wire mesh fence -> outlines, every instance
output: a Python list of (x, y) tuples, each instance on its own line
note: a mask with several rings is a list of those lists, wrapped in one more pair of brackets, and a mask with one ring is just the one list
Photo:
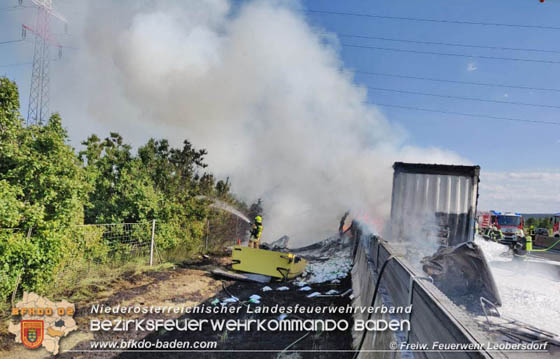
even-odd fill
[(155, 243), (155, 221), (135, 223), (99, 224), (76, 225), (71, 232), (73, 242), (81, 244), (81, 248), (87, 252), (91, 247), (95, 252), (96, 246), (102, 246), (110, 259), (120, 259), (125, 260), (131, 257), (140, 257), (150, 255), (156, 247)]
[(87, 229), (86, 232), (93, 233), (100, 231), (102, 240), (110, 247), (112, 252), (115, 252), (121, 249), (126, 251), (135, 250), (150, 245), (151, 239), (151, 232), (152, 222), (145, 222), (143, 223), (130, 223), (108, 224), (93, 224), (77, 226)]
[[(155, 220), (133, 223), (116, 223), (71, 225), (58, 234), (63, 250), (59, 267), (62, 273), (79, 273), (86, 276), (94, 267), (115, 268), (128, 264), (152, 265), (166, 263), (182, 263), (190, 260), (197, 254), (208, 252), (218, 253), (231, 246), (245, 242), (248, 237), (249, 224), (243, 219), (222, 211), (215, 211), (204, 221), (195, 222), (190, 226), (184, 227), (178, 226), (174, 223), (168, 223)], [(9, 234), (14, 234), (14, 239), (36, 241), (39, 237), (39, 231), (20, 228), (0, 228), (0, 235)]]
[[(86, 259), (91, 259), (102, 253), (109, 258), (119, 257), (124, 258), (132, 256), (140, 256), (149, 255), (151, 251), (156, 250), (155, 237), (157, 227), (155, 220), (143, 222), (132, 223), (94, 224), (72, 225), (63, 234), (65, 241), (64, 245), (68, 247), (67, 249), (77, 257), (83, 257)], [(0, 228), (0, 235), (16, 235), (20, 238), (28, 237), (32, 240), (38, 231), (32, 229), (16, 228)]]
[[(163, 265), (164, 269), (171, 265), (181, 265), (198, 260), (203, 253), (227, 253), (224, 249), (245, 240), (249, 224), (235, 216), (217, 212), (202, 220), (198, 219), (184, 223), (175, 223), (155, 220), (135, 223), (119, 223), (74, 225), (54, 229), (0, 228), (0, 240), (7, 240), (8, 247), (26, 254), (25, 248), (36, 248), (52, 258), (55, 264), (48, 268), (51, 287), (87, 296), (90, 291), (96, 291), (103, 279), (120, 277), (124, 273), (135, 273), (148, 265)], [(45, 261), (41, 257), (35, 262), (14, 258), (13, 263), (9, 265), (6, 273), (0, 272), (0, 279), (5, 282), (4, 274), (10, 277), (10, 285), (3, 292), (14, 294), (23, 286), (33, 282), (31, 273), (44, 265)], [(22, 253), (21, 258), (27, 258)]]
[[(58, 289), (79, 288), (83, 283), (107, 278), (109, 274), (123, 268), (134, 271), (146, 265), (158, 264), (163, 262), (158, 252), (155, 235), (157, 227), (154, 221), (137, 223), (73, 225), (58, 229), (30, 228), (0, 228), (0, 257), (6, 265), (0, 266), (0, 290), (3, 298), (8, 292), (14, 297), (21, 284), (35, 286), (38, 282), (45, 289), (47, 285)], [(38, 281), (36, 273), (46, 273), (42, 282)], [(30, 255), (28, 253), (40, 253), (39, 257)]]

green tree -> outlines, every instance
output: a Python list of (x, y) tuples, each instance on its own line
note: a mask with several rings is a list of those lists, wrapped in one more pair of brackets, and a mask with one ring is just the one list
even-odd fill
[(205, 220), (208, 215), (207, 203), (196, 199), (201, 194), (200, 189), (198, 171), (207, 167), (204, 161), (204, 157), (207, 153), (205, 149), (196, 150), (189, 141), (185, 140), (182, 149), (172, 148), (166, 139), (158, 140), (150, 139), (147, 144), (139, 148), (138, 155), (144, 170), (150, 177), (156, 191), (162, 194), (163, 199), (160, 203), (157, 219), (162, 223), (159, 241), (169, 247), (178, 243), (184, 248), (194, 249), (198, 246), (203, 236)]
[(229, 182), (229, 177), (225, 180), (227, 181), (219, 180), (216, 184), (216, 193), (218, 197), (223, 199), (226, 198), (230, 191), (231, 186)]
[(16, 84), (4, 78), (0, 78), (0, 176), (0, 274), (2, 281), (0, 285), (0, 296), (4, 296), (13, 289), (18, 277), (24, 288), (33, 289), (39, 288), (51, 277), (64, 254), (64, 232), (68, 225), (81, 222), (83, 215), (83, 203), (89, 190), (84, 172), (71, 147), (67, 145), (67, 132), (62, 128), (60, 117), (56, 114), (51, 117), (45, 126), (23, 126), (23, 121), (18, 111), (19, 101)]
[(206, 149), (196, 149), (187, 139), (180, 148), (172, 148), (166, 139), (151, 139), (134, 155), (131, 148), (117, 132), (102, 140), (93, 134), (82, 143), (85, 148), (78, 154), (67, 144), (68, 137), (58, 114), (53, 114), (44, 126), (25, 126), (19, 111), (19, 99), (16, 84), (4, 78), (0, 78), (0, 300), (9, 294), (20, 283), (24, 289), (40, 290), (63, 268), (67, 268), (77, 261), (103, 261), (109, 248), (102, 237), (102, 230), (94, 231), (74, 224), (140, 222), (154, 219), (158, 220), (157, 241), (159, 249), (181, 247), (187, 252), (199, 249), (208, 222), (220, 229), (220, 238), (229, 238), (236, 221), (220, 212), (209, 210), (207, 198), (217, 197), (247, 212), (247, 205), (231, 195), (229, 179), (217, 181), (212, 174), (204, 171), (207, 167), (205, 161)]
[(546, 218), (542, 218), (537, 221), (536, 222), (535, 227), (541, 228), (552, 229), (552, 225), (549, 217), (544, 217)]
[(149, 173), (145, 172), (141, 161), (131, 155), (131, 146), (124, 143), (122, 136), (116, 133), (111, 133), (109, 137), (102, 141), (94, 134), (81, 144), (87, 148), (80, 152), (80, 157), (84, 164), (93, 188), (89, 195), (89, 200), (85, 210), (85, 223), (128, 223), (149, 220), (157, 217), (158, 202), (162, 199), (156, 191)]
[(202, 194), (209, 197), (213, 197), (214, 196), (214, 192), (215, 180), (213, 175), (208, 173), (204, 173), (200, 178), (196, 177), (195, 176), (195, 180), (198, 180), (199, 185), (199, 189), (201, 193)]

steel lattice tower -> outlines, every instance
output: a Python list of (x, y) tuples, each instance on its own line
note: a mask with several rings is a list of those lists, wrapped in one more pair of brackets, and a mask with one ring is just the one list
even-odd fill
[(29, 99), (28, 108), (27, 125), (40, 125), (48, 120), (49, 114), (50, 60), (50, 48), (51, 44), (56, 45), (60, 50), (61, 46), (52, 39), (50, 33), (50, 17), (54, 16), (66, 23), (65, 18), (55, 12), (53, 8), (52, 0), (32, 0), (37, 7), (37, 12), (36, 27), (34, 28), (24, 25), (23, 26), (24, 31), (30, 31), (35, 34), (32, 74)]

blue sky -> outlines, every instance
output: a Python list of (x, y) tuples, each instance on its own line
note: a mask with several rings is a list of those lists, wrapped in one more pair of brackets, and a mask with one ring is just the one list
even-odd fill
[[(559, 169), (560, 126), (522, 123), (382, 107), (382, 111), (391, 122), (401, 125), (408, 133), (407, 144), (422, 147), (437, 147), (452, 151), (482, 167), (484, 172), (493, 173), (496, 180), (488, 190), (498, 192), (508, 185), (508, 172), (514, 172), (534, 184), (542, 180), (555, 188)], [(410, 50), (560, 61), (560, 53), (497, 50), (405, 43), (339, 36), (341, 58), (344, 67), (353, 70), (471, 82), (480, 82), (560, 89), (560, 64), (554, 64), (406, 53), (348, 47), (343, 44), (397, 48)], [(518, 48), (527, 48), (560, 51), (560, 30), (424, 22), (312, 13), (305, 13), (306, 20), (315, 27), (340, 35), (358, 35), (418, 41), (440, 42)], [(560, 27), (560, 0), (549, 0), (541, 3), (537, 0), (477, 1), (351, 1), (314, 1), (302, 1), (304, 9), (448, 20), (553, 26)], [(542, 91), (445, 83), (369, 75), (355, 73), (355, 82), (364, 86), (456, 96), (560, 106), (560, 92)], [(469, 101), (389, 92), (369, 89), (368, 98), (370, 102), (533, 120), (560, 122), (560, 109)], [(0, 75), (5, 75), (17, 82), (21, 91), (22, 114), (27, 113), (31, 65), (4, 66), (8, 64), (31, 62), (32, 56), (32, 37), (29, 33), (26, 41), (0, 45)], [(30, 8), (11, 10), (18, 0), (0, 0), (0, 42), (19, 39), (21, 35), (21, 23), (33, 25), (34, 10)], [(65, 49), (62, 60), (51, 63), (54, 68), (61, 68), (80, 51), (79, 44), (74, 44), (72, 21), (86, 15), (68, 0), (55, 1), (59, 10), (70, 19), (70, 35), (65, 35), (61, 23), (53, 22), (53, 30), (62, 43), (71, 44), (78, 49)], [(495, 201), (508, 201), (515, 210), (534, 210), (529, 206), (517, 208), (514, 200), (504, 193)], [(65, 113), (54, 100), (52, 108)], [(535, 177), (534, 173), (544, 173), (545, 179)], [(74, 144), (88, 135), (84, 133)], [(24, 0), (24, 4), (30, 5), (31, 0)]]
[[(560, 148), (560, 126), (526, 124), (504, 121), (472, 118), (391, 108), (382, 109), (392, 121), (399, 123), (409, 131), (411, 144), (423, 146), (438, 146), (452, 150), (487, 169), (496, 171), (558, 168), (558, 155)], [(560, 89), (560, 65), (538, 63), (402, 53), (341, 46), (342, 56), (345, 66), (356, 70), (473, 82), (484, 82)], [(522, 28), (419, 22), (309, 13), (308, 17), (310, 22), (335, 33), (423, 41), (534, 49), (560, 50), (560, 31)], [(308, 9), (407, 17), (556, 26), (560, 17), (560, 1), (540, 2), (523, 0), (506, 1), (392, 1), (374, 2), (352, 1), (306, 1), (305, 5)], [(559, 105), (560, 93), (444, 83), (357, 74), (356, 82), (375, 87), (458, 96), (476, 97), (492, 100), (521, 102), (552, 105)], [(477, 113), (497, 116), (560, 122), (560, 110), (546, 108), (446, 99), (373, 90), (369, 90), (369, 100), (375, 102), (469, 113)], [(487, 50), (435, 45), (425, 45), (356, 38), (340, 37), (341, 43), (436, 52), (447, 52), (502, 57), (560, 60), (560, 54), (519, 51)]]
[[(382, 108), (390, 120), (401, 125), (409, 131), (409, 144), (421, 146), (437, 146), (451, 150), (492, 171), (558, 169), (557, 155), (560, 148), (560, 126), (520, 123), (392, 108)], [(397, 48), (413, 50), (560, 61), (560, 54), (522, 51), (508, 51), (406, 43), (340, 36), (341, 54), (345, 67), (359, 71), (363, 71), (473, 82), (483, 82), (560, 89), (560, 64), (553, 64), (416, 54), (347, 47), (342, 44)], [(411, 40), (520, 48), (530, 48), (560, 51), (560, 30), (551, 30), (422, 22), (312, 13), (306, 13), (309, 23), (333, 33)], [(522, 0), (494, 1), (391, 1), (375, 2), (353, 1), (313, 1), (304, 1), (303, 5), (306, 9), (394, 16), (552, 26), (559, 25), (560, 1), (550, 0), (545, 2)], [(427, 93), (549, 105), (559, 105), (560, 92), (538, 91), (444, 83), (355, 73), (356, 83), (374, 87)], [(390, 92), (370, 89), (367, 96), (371, 102), (516, 118), (560, 122), (560, 109), (478, 102)], [(0, 73), (16, 80), (22, 92), (22, 107), (26, 110), (31, 65), (9, 66), (2, 65), (31, 61), (33, 45), (30, 34), (25, 42), (0, 45)], [(33, 24), (34, 9), (0, 10), (0, 42), (20, 38), (20, 23)], [(72, 16), (72, 8), (68, 1), (58, 2), (60, 10)], [(63, 34), (63, 27), (55, 22), (55, 31), (64, 44), (67, 37)], [(17, 0), (0, 0), (3, 9), (17, 4)], [(64, 49), (64, 56), (73, 56), (74, 49)]]

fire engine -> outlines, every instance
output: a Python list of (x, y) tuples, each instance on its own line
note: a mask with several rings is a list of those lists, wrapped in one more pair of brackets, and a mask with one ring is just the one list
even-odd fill
[(520, 213), (514, 213), (508, 212), (504, 213), (498, 212), (496, 218), (496, 228), (502, 232), (502, 237), (499, 242), (506, 244), (517, 242), (518, 237), (524, 237), (523, 226), (524, 228), (524, 220)]
[(500, 213), (493, 210), (482, 212), (477, 214), (478, 230), (479, 234), (486, 238), (489, 238), (493, 225), (496, 225), (497, 221), (497, 214)]
[(553, 237), (560, 238), (560, 213), (556, 213), (552, 218), (552, 223), (553, 227), (552, 234)]
[[(524, 220), (520, 213), (504, 212), (496, 211), (492, 210), (487, 212), (480, 212), (477, 217), (479, 228), (479, 232), (485, 239), (493, 239), (504, 244), (510, 244), (516, 242), (520, 238), (524, 237), (523, 227), (524, 225)], [(501, 232), (501, 235), (497, 234), (497, 231)], [(558, 220), (560, 223), (560, 215)]]

